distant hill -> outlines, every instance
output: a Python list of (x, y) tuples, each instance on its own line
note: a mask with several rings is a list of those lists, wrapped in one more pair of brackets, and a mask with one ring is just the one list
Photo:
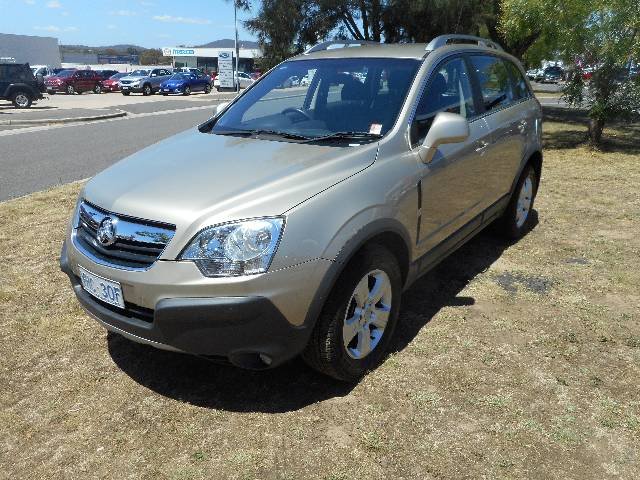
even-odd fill
[[(234, 39), (220, 39), (222, 40), (217, 40), (204, 44), (194, 46), (197, 48), (234, 48)], [(258, 42), (252, 41), (243, 40), (239, 40), (239, 48), (248, 49), (255, 49), (259, 48)]]
[[(150, 49), (136, 45), (130, 44), (117, 44), (119, 45), (100, 46), (72, 45), (60, 45), (60, 49), (61, 53), (80, 53), (105, 54), (109, 51), (114, 51), (118, 54), (136, 53), (140, 54)], [(220, 39), (205, 44), (193, 46), (196, 48), (234, 48), (234, 39)], [(245, 40), (239, 40), (239, 47), (245, 49), (254, 49), (259, 48), (258, 42)], [(177, 45), (181, 47), (186, 45)]]
[(129, 50), (134, 50), (139, 53), (149, 50), (147, 48), (136, 45), (128, 44), (118, 44), (120, 45), (104, 46), (99, 46), (95, 47), (83, 45), (60, 45), (60, 51), (63, 53), (105, 53), (109, 50), (113, 50), (120, 54), (124, 54), (129, 53)]

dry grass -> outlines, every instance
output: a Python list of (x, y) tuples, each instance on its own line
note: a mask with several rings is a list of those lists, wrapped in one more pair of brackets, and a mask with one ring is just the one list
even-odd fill
[(295, 362), (270, 372), (254, 373), (218, 366), (195, 358), (153, 350), (109, 335), (81, 311), (56, 263), (65, 223), (79, 186), (70, 185), (0, 204), (0, 354), (2, 358), (0, 374), (0, 478), (296, 479), (407, 478), (638, 478), (640, 474), (640, 290), (640, 157), (637, 130), (621, 129), (607, 152), (593, 152), (575, 144), (585, 135), (580, 123), (546, 124), (546, 163), (538, 202), (539, 224), (518, 244), (508, 246), (484, 233), (418, 283), (405, 295), (396, 350), (379, 369), (354, 386), (337, 385)]

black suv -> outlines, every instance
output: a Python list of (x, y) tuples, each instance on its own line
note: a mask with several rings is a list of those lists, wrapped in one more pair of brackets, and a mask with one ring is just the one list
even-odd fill
[(45, 90), (43, 79), (34, 77), (29, 64), (9, 64), (5, 63), (0, 65), (0, 99), (5, 100), (10, 100), (16, 108), (29, 108), (34, 100), (43, 98), (42, 92)]

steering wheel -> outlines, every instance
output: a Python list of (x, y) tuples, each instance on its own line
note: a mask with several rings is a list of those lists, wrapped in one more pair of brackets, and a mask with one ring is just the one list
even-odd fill
[(314, 119), (306, 112), (303, 109), (299, 108), (289, 107), (284, 109), (281, 113), (285, 115), (289, 113), (294, 113), (300, 115), (305, 119), (311, 121)]

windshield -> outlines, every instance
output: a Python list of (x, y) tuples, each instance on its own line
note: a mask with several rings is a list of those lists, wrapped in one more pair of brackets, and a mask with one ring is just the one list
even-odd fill
[(62, 70), (64, 71), (60, 71), (57, 75), (59, 77), (64, 78), (72, 76), (75, 72), (75, 70)]
[(135, 70), (128, 75), (130, 76), (147, 76), (149, 75), (149, 71), (147, 70)]
[(394, 124), (420, 63), (413, 59), (369, 58), (346, 58), (336, 59), (293, 60), (281, 64), (242, 96), (216, 122), (212, 130), (213, 134), (230, 134), (254, 131), (266, 131), (309, 138), (324, 137), (342, 133), (359, 133), (380, 136), (389, 131)]
[(108, 78), (112, 80), (116, 80), (123, 77), (127, 75), (128, 74), (122, 73), (117, 73)]

